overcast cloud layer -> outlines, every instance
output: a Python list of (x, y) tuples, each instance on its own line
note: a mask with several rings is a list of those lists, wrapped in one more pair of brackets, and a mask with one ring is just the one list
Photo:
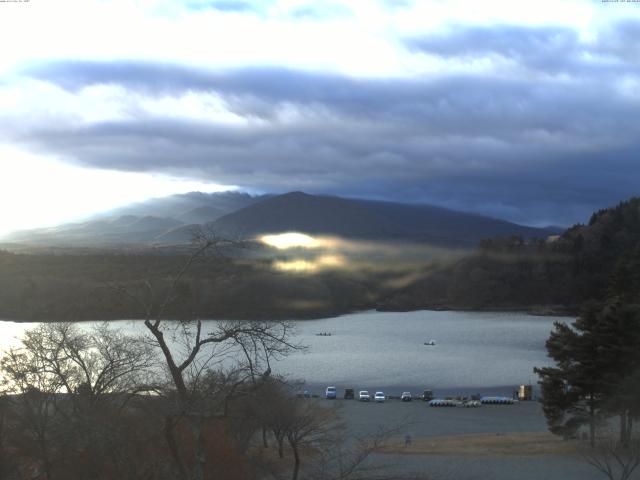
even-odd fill
[[(108, 58), (66, 57), (29, 59), (9, 68), (0, 88), (0, 141), (33, 152), (81, 165), (125, 171), (159, 172), (264, 192), (303, 191), (435, 204), (487, 214), (526, 224), (568, 224), (586, 220), (591, 212), (640, 192), (640, 20), (635, 11), (612, 12), (613, 5), (573, 2), (608, 20), (574, 23), (572, 17), (533, 24), (507, 19), (477, 23), (457, 17), (443, 17), (440, 24), (402, 28), (398, 15), (411, 13), (413, 2), (383, 2), (376, 5), (383, 18), (396, 19), (395, 29), (385, 28), (384, 40), (399, 58), (390, 70), (351, 71), (340, 64), (314, 67), (297, 61), (201, 61), (179, 57), (112, 55)], [(279, 21), (293, 26), (303, 22), (330, 37), (332, 28), (366, 21), (348, 3), (295, 3)], [(192, 2), (186, 11), (162, 10), (174, 22), (185, 16), (268, 25), (273, 11), (245, 1)], [(246, 41), (260, 43), (246, 31)], [(381, 51), (380, 62), (389, 54)]]

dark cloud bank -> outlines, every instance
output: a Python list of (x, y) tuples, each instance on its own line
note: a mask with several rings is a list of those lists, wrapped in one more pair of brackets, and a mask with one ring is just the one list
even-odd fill
[(266, 67), (219, 71), (164, 64), (136, 62), (62, 62), (39, 64), (23, 72), (27, 76), (51, 82), (73, 92), (95, 84), (114, 84), (147, 96), (179, 96), (191, 91), (218, 95), (229, 110), (249, 121), (245, 126), (135, 114), (125, 121), (78, 125), (62, 118), (55, 122), (34, 119), (17, 130), (2, 116), (4, 135), (40, 151), (58, 154), (85, 165), (136, 171), (159, 171), (200, 177), (257, 190), (275, 192), (296, 189), (312, 192), (430, 203), (483, 213), (529, 224), (585, 222), (590, 212), (638, 193), (640, 182), (640, 82), (638, 24), (626, 22), (598, 42), (583, 44), (573, 31), (560, 28), (460, 28), (447, 35), (406, 39), (407, 47), (417, 55), (430, 55), (449, 60), (486, 58), (507, 64), (514, 74), (480, 73), (405, 79), (356, 79), (344, 76)]

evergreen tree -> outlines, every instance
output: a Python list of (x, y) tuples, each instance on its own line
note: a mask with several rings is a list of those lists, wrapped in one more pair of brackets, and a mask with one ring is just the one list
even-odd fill
[(604, 305), (590, 304), (585, 307), (581, 316), (570, 326), (558, 322), (546, 343), (548, 354), (556, 363), (555, 367), (537, 368), (533, 370), (540, 376), (543, 407), (550, 431), (565, 436), (574, 436), (582, 425), (588, 424), (591, 444), (595, 441), (596, 425), (599, 418), (617, 415), (621, 417), (621, 440), (625, 441), (630, 438), (632, 418), (640, 413), (640, 390), (635, 383), (640, 371), (640, 307), (636, 305), (624, 305), (615, 299)]
[(618, 301), (614, 301), (604, 306), (599, 314), (600, 336), (603, 343), (600, 355), (608, 362), (608, 382), (610, 386), (610, 394), (603, 406), (610, 415), (620, 415), (620, 443), (626, 446), (631, 438), (633, 418), (640, 416), (640, 389), (637, 384), (640, 379), (640, 305), (634, 304), (623, 304)]
[(582, 424), (589, 424), (590, 440), (594, 442), (597, 416), (599, 412), (605, 388), (605, 378), (598, 362), (598, 345), (593, 334), (594, 324), (594, 317), (589, 310), (574, 322), (572, 327), (560, 322), (554, 324), (554, 329), (546, 343), (548, 354), (558, 365), (554, 368), (533, 369), (540, 376), (543, 399), (543, 406), (550, 430), (554, 433), (569, 437), (574, 436)]

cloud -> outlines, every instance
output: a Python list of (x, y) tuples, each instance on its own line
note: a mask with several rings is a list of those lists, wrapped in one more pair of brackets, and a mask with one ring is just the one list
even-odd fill
[(257, 10), (253, 4), (249, 2), (241, 0), (218, 0), (216, 1), (195, 1), (187, 2), (185, 6), (188, 10), (196, 11), (215, 10), (226, 12), (248, 12)]
[[(445, 33), (416, 36), (404, 41), (414, 56), (432, 56), (452, 67), (438, 74), (379, 78), (270, 66), (219, 69), (169, 63), (134, 61), (62, 61), (33, 64), (19, 73), (27, 81), (48, 85), (51, 100), (57, 88), (61, 106), (72, 97), (92, 110), (108, 102), (94, 91), (119, 92), (109, 100), (109, 116), (91, 119), (60, 109), (17, 119), (8, 112), (0, 113), (1, 137), (30, 149), (89, 166), (134, 171), (162, 172), (264, 191), (304, 190), (315, 192), (430, 203), (497, 216), (524, 223), (569, 223), (586, 220), (590, 212), (636, 193), (640, 178), (637, 155), (640, 145), (640, 75), (636, 45), (631, 41), (640, 24), (625, 20), (615, 34), (584, 41), (574, 30), (565, 27), (461, 26)], [(480, 64), (479, 68), (458, 69), (463, 64)]]
[(452, 28), (449, 32), (436, 35), (428, 35), (407, 39), (407, 45), (414, 50), (448, 58), (459, 57), (467, 59), (493, 55), (500, 56), (531, 67), (540, 68), (547, 72), (570, 68), (575, 64), (574, 58), (579, 51), (578, 35), (575, 30), (565, 27), (523, 27), (510, 25), (500, 26), (480, 26)]
[[(113, 84), (151, 96), (176, 96), (188, 91), (214, 93), (223, 98), (229, 110), (242, 116), (274, 120), (287, 113), (298, 114), (311, 118), (338, 116), (359, 122), (378, 121), (401, 122), (424, 134), (479, 135), (496, 138), (545, 130), (556, 135), (600, 121), (600, 117), (634, 115), (636, 108), (614, 92), (616, 85), (605, 85), (583, 78), (577, 88), (573, 82), (533, 82), (526, 79), (509, 79), (464, 75), (422, 79), (357, 79), (340, 75), (270, 67), (236, 69), (212, 72), (174, 65), (130, 62), (62, 62), (30, 69), (26, 72), (29, 76), (51, 82), (76, 92), (93, 85)], [(596, 99), (604, 90), (612, 94), (606, 102)], [(580, 122), (566, 122), (573, 116)]]
[(381, 0), (380, 3), (384, 6), (392, 10), (397, 9), (405, 9), (410, 7), (414, 4), (414, 0)]
[(354, 17), (354, 12), (345, 5), (323, 1), (321, 2), (310, 2), (292, 9), (290, 14), (294, 19), (309, 20), (319, 21), (318, 20), (351, 19)]
[(581, 40), (578, 30), (563, 26), (534, 26), (526, 27), (515, 25), (453, 26), (443, 33), (416, 36), (405, 39), (405, 43), (413, 52), (420, 52), (448, 60), (473, 61), (484, 59), (507, 62), (507, 67), (520, 67), (541, 76), (565, 74), (571, 77), (588, 75), (590, 79), (607, 75), (624, 73), (630, 70), (637, 72), (637, 66), (639, 48), (637, 42), (631, 41), (640, 31), (640, 21), (618, 21), (614, 27), (603, 30), (596, 41)]
[(624, 20), (617, 23), (614, 28), (610, 28), (599, 47), (600, 52), (612, 55), (622, 60), (632, 62), (638, 67), (638, 62), (640, 62), (640, 43), (638, 40), (640, 37), (640, 21), (634, 20)]

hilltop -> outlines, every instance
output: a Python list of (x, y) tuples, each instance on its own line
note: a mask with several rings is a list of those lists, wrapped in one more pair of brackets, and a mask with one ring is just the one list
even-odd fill
[(554, 228), (543, 229), (519, 225), (502, 220), (428, 205), (407, 204), (305, 194), (301, 192), (292, 192), (280, 195), (251, 196), (245, 193), (233, 192), (207, 194), (195, 193), (173, 196), (124, 207), (91, 220), (49, 228), (17, 232), (7, 237), (6, 241), (40, 246), (95, 247), (137, 245), (183, 245), (189, 243), (194, 227), (203, 225), (222, 235), (237, 238), (254, 238), (263, 234), (295, 231), (315, 235), (328, 235), (351, 239), (415, 242), (460, 247), (473, 247), (481, 240), (489, 237), (519, 235), (525, 238), (544, 238), (559, 231)]

